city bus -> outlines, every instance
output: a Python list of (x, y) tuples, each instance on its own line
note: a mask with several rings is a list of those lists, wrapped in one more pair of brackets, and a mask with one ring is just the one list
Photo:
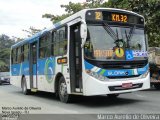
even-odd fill
[(61, 99), (59, 100), (66, 103), (72, 100), (73, 95), (91, 96), (100, 95), (116, 96), (122, 93), (126, 93), (150, 88), (150, 77), (148, 61), (147, 44), (147, 40), (145, 32), (145, 22), (144, 17), (134, 12), (120, 9), (108, 8), (96, 8), (92, 9), (84, 9), (55, 24), (51, 27), (40, 32), (31, 37), (17, 43), (11, 47), (11, 84), (22, 88), (23, 94), (28, 94), (31, 92), (44, 91), (54, 93)]

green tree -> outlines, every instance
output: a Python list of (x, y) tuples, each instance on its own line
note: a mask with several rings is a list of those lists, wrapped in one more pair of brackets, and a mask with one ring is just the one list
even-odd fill
[(91, 8), (100, 7), (102, 4), (103, 0), (87, 0), (86, 2), (82, 3), (77, 3), (69, 2), (69, 4), (67, 5), (61, 5), (61, 8), (64, 8), (66, 12), (66, 14), (59, 15), (55, 15), (46, 13), (47, 14), (42, 15), (42, 18), (48, 18), (54, 23), (56, 23), (75, 13), (83, 9), (87, 8)]
[(9, 71), (9, 67), (10, 57), (10, 51), (11, 45), (15, 44), (15, 41), (6, 35), (2, 34), (4, 35), (0, 35), (0, 72), (5, 71)]
[[(28, 33), (28, 37), (30, 37), (41, 31), (41, 29), (37, 29), (31, 26), (29, 29), (29, 30), (22, 29), (24, 30), (21, 30), (25, 32)], [(44, 29), (45, 29), (45, 28), (44, 27)]]
[(108, 0), (108, 2), (103, 2), (103, 0), (86, 0), (86, 3), (75, 3), (69, 2), (69, 4), (67, 5), (61, 5), (62, 8), (65, 8), (66, 14), (60, 15), (55, 16), (51, 14), (46, 14), (41, 17), (48, 18), (54, 23), (58, 22), (80, 10), (86, 8), (96, 8), (100, 7), (111, 8), (117, 8), (129, 10), (136, 12), (144, 16), (145, 17), (146, 25), (146, 30), (149, 40), (149, 46), (160, 46), (160, 29), (159, 31), (160, 25), (160, 21), (159, 23), (160, 17), (160, 0)]
[(56, 23), (66, 18), (67, 17), (68, 17), (73, 14), (85, 8), (86, 6), (86, 4), (76, 3), (69, 2), (69, 4), (67, 5), (61, 5), (61, 8), (65, 8), (65, 10), (67, 13), (66, 14), (58, 15), (46, 14), (42, 15), (42, 18), (48, 18), (54, 23)]
[(109, 0), (108, 2), (103, 5), (103, 7), (105, 7), (120, 8), (130, 10), (138, 13), (144, 16), (145, 17), (146, 25), (146, 30), (149, 40), (148, 38), (149, 42), (149, 46), (155, 46), (160, 47), (160, 30), (159, 32), (160, 25), (160, 21), (159, 23), (160, 17), (160, 0)]

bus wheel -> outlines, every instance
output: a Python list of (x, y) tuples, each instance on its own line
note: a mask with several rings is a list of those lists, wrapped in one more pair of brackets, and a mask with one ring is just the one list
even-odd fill
[(154, 84), (154, 87), (158, 90), (160, 90), (160, 84)]
[(24, 95), (28, 95), (30, 91), (27, 89), (27, 86), (25, 77), (23, 77), (22, 80), (22, 92)]
[(61, 77), (59, 81), (58, 91), (59, 97), (61, 102), (68, 103), (70, 100), (70, 96), (67, 92), (67, 87), (64, 77)]

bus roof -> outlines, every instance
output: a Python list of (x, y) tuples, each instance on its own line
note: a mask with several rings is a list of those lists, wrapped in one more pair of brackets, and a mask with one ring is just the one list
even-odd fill
[(143, 16), (131, 11), (121, 9), (109, 8), (94, 8), (90, 9), (84, 9), (70, 16), (59, 22), (55, 24), (50, 28), (43, 30), (37, 33), (31, 37), (29, 38), (27, 38), (11, 46), (11, 48), (15, 48), (19, 46), (23, 45), (27, 43), (32, 43), (38, 39), (39, 37), (48, 32), (61, 26), (64, 24), (65, 24), (77, 18), (85, 19), (85, 15), (86, 11), (91, 10), (101, 10), (116, 11), (120, 11), (129, 13), (134, 14), (136, 15), (144, 18)]

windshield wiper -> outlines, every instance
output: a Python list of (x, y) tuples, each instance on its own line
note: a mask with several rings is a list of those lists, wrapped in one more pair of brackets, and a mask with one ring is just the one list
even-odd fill
[[(116, 28), (116, 33), (113, 31), (107, 23), (103, 22), (103, 24), (106, 26), (103, 26), (104, 28), (108, 33), (115, 41), (116, 44), (118, 41), (123, 41), (123, 39), (119, 39), (119, 34), (117, 29)], [(127, 31), (125, 29), (125, 34), (127, 41), (127, 48), (129, 48), (130, 47), (129, 42), (131, 39), (133, 35), (134, 30), (135, 32), (136, 26), (135, 24), (131, 29), (129, 33), (129, 35), (127, 35)]]
[(125, 29), (125, 34), (127, 41), (127, 48), (130, 48), (129, 40), (129, 36), (127, 35), (127, 31)]
[(130, 44), (129, 43), (133, 35), (134, 30), (135, 32), (136, 26), (135, 24), (131, 29), (129, 33), (129, 34), (128, 36), (126, 31), (125, 29), (125, 33), (127, 41), (127, 48), (130, 48)]
[(114, 42), (118, 48), (119, 47), (120, 47), (118, 43), (120, 42), (118, 41), (122, 41), (123, 43), (123, 39), (119, 39), (119, 34), (117, 29), (116, 28), (116, 33), (112, 30), (108, 24), (103, 22), (104, 26), (105, 24), (104, 28), (108, 33), (114, 40), (116, 42)]
[(109, 25), (103, 22), (103, 24), (106, 26), (103, 26), (104, 28), (112, 38), (116, 41), (117, 41), (118, 37), (117, 36), (114, 32), (109, 26)]
[(129, 34), (128, 38), (129, 38), (130, 41), (133, 35), (134, 30), (135, 32), (136, 26), (135, 24), (130, 31)]

